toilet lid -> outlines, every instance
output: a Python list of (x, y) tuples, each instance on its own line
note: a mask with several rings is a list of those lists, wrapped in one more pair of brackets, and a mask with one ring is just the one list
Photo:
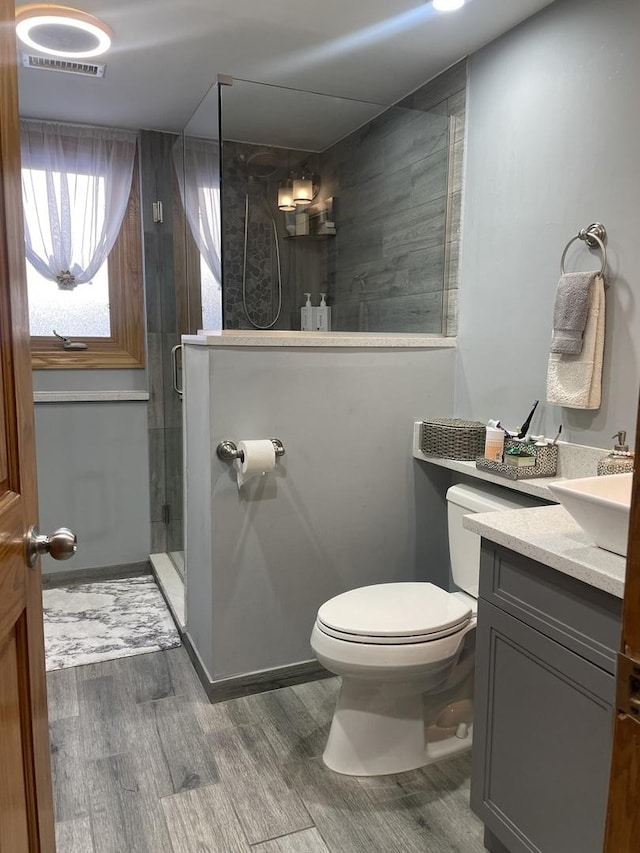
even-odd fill
[(469, 622), (472, 614), (470, 605), (433, 584), (417, 582), (381, 584), (355, 589), (334, 597), (320, 607), (317, 620), (319, 628), (332, 636), (357, 642), (392, 643), (424, 642), (446, 636), (459, 630)]

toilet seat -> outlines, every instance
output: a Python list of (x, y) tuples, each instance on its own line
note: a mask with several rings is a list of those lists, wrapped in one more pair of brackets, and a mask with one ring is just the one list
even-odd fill
[(403, 583), (378, 584), (348, 591), (329, 600), (318, 611), (316, 626), (324, 634), (346, 642), (379, 645), (404, 645), (430, 642), (458, 633), (468, 625), (472, 617), (472, 610), (469, 603), (430, 583)]

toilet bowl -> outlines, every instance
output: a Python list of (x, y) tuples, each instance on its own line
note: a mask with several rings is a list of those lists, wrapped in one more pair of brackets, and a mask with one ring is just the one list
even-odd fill
[(465, 513), (530, 506), (536, 503), (519, 495), (505, 497), (495, 492), (457, 485), (447, 492), (450, 547), (453, 579), (464, 591), (448, 592), (428, 582), (378, 584), (350, 590), (331, 599), (319, 608), (310, 643), (319, 662), (334, 674), (341, 676), (342, 682), (323, 759), (329, 768), (342, 774), (364, 776), (393, 774), (415, 769), (472, 747), (473, 673), (480, 545), (479, 537), (462, 528), (462, 519)]
[(426, 720), (423, 696), (452, 686), (452, 674), (463, 650), (465, 637), (476, 626), (471, 605), (428, 583), (398, 583), (377, 585), (353, 590), (330, 600), (320, 610), (311, 636), (311, 645), (319, 661), (330, 671), (342, 677), (342, 684), (323, 760), (330, 769), (348, 775), (384, 775), (417, 768), (465, 747), (465, 740), (470, 740), (470, 724), (464, 738), (449, 739), (448, 748), (443, 752), (444, 738), (430, 745), (425, 740), (425, 728), (436, 719)]

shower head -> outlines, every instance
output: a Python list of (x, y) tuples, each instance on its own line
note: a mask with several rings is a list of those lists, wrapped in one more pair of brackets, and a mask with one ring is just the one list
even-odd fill
[(254, 152), (248, 155), (241, 154), (238, 159), (244, 169), (249, 180), (265, 180), (273, 176), (281, 166), (277, 153), (271, 149), (262, 149)]

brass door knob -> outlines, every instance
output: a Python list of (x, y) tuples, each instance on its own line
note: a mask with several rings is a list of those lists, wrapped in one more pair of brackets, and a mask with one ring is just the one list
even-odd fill
[(39, 534), (37, 527), (32, 525), (27, 535), (27, 560), (30, 567), (34, 566), (39, 555), (48, 554), (55, 560), (65, 560), (71, 558), (77, 551), (77, 537), (69, 528), (61, 527), (48, 536)]

